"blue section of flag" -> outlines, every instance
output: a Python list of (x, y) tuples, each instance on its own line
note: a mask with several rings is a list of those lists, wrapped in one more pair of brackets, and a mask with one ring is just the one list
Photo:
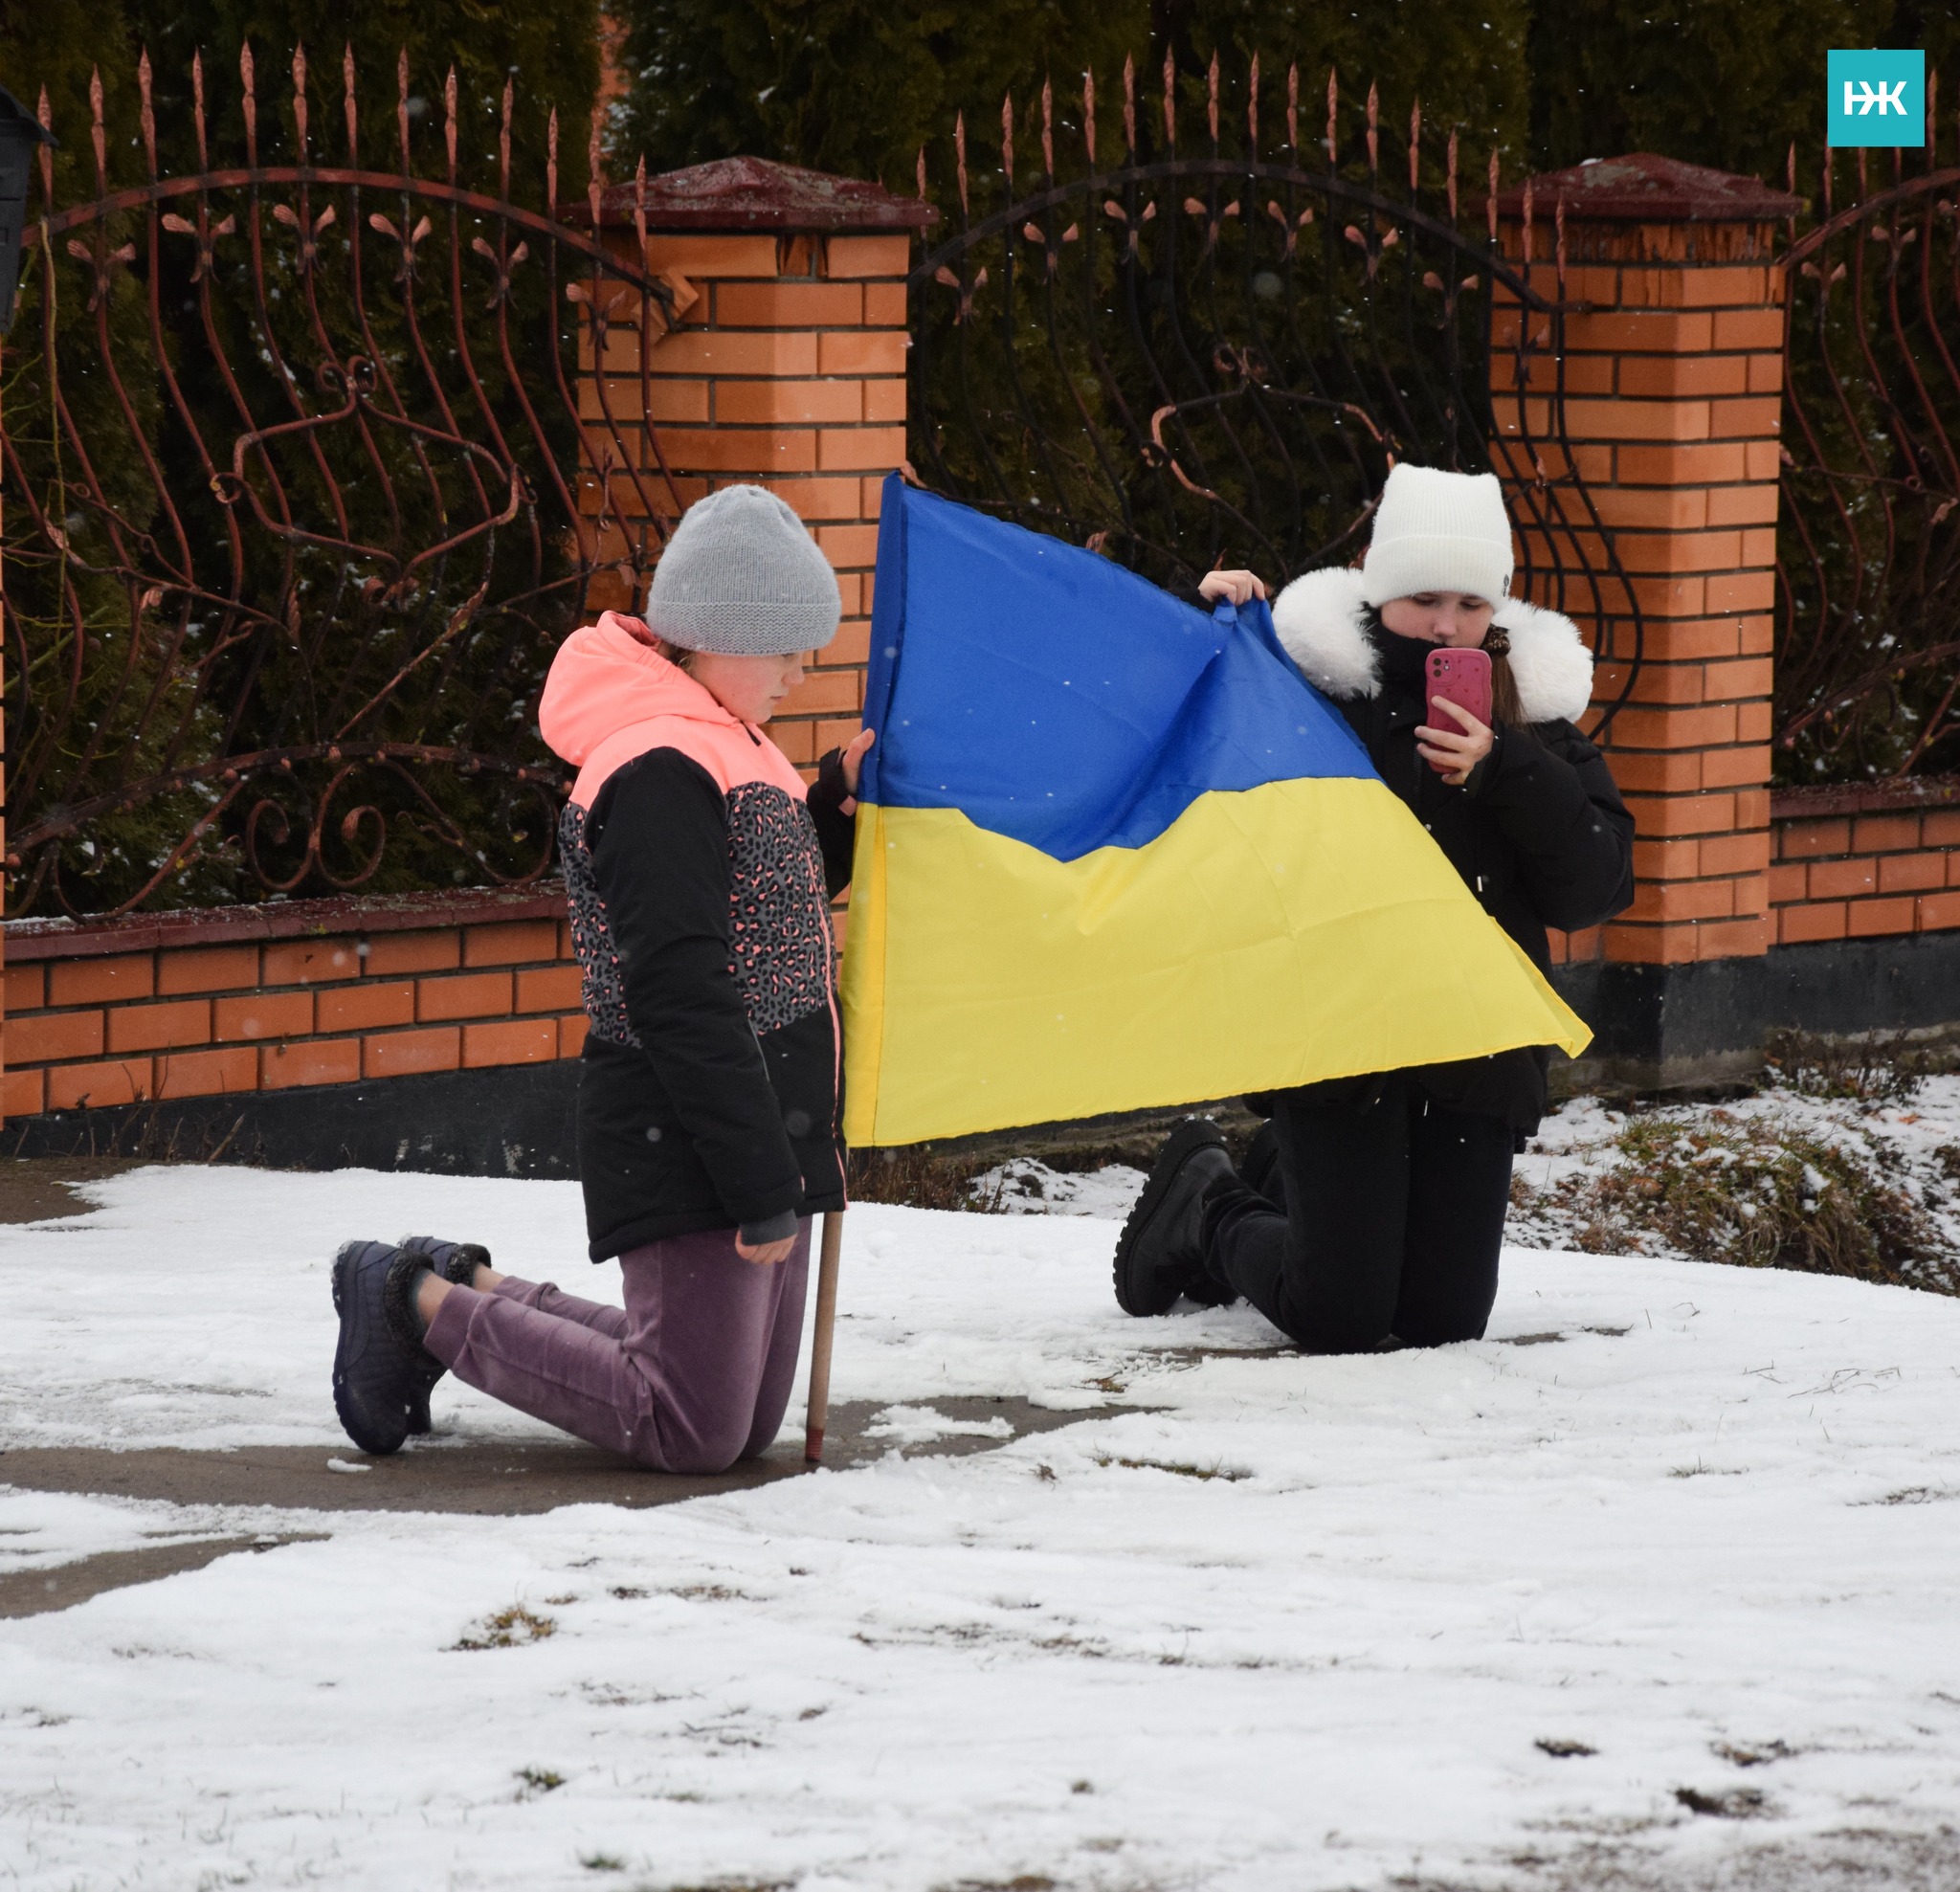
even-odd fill
[(1827, 145), (1834, 147), (1918, 147), (1926, 145), (1926, 56), (1923, 50), (1830, 50), (1827, 55)]
[(865, 764), (862, 798), (884, 808), (957, 809), (976, 825), (1069, 861), (1102, 846), (1141, 847), (1157, 838), (1201, 795), (1291, 779), (1373, 777), (1367, 754), (1338, 711), (1303, 679), (1279, 643), (1265, 604), (1207, 614), (1097, 555), (908, 487), (894, 474), (883, 490), (864, 719), (879, 734)]

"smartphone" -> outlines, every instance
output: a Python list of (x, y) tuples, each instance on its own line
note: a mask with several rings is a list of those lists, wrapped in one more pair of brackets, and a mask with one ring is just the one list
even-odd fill
[[(1424, 721), (1427, 727), (1453, 732), (1461, 730), (1458, 721), (1436, 708), (1439, 700), (1455, 702), (1488, 726), (1492, 716), (1491, 659), (1481, 648), (1439, 646), (1430, 652), (1425, 664), (1426, 701)], [(1432, 763), (1439, 773), (1447, 770)]]

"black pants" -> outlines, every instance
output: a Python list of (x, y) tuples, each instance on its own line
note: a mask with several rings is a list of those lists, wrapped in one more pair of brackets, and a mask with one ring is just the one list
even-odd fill
[(1428, 1346), (1481, 1337), (1494, 1301), (1514, 1148), (1514, 1132), (1502, 1119), (1441, 1109), (1406, 1076), (1391, 1074), (1372, 1105), (1312, 1105), (1278, 1095), (1274, 1118), (1257, 1140), (1238, 1182), (1214, 1187), (1204, 1213), (1207, 1269), (1220, 1285), (1249, 1301), (1301, 1347), (1317, 1353), (1370, 1351), (1392, 1333), (1409, 1345)]

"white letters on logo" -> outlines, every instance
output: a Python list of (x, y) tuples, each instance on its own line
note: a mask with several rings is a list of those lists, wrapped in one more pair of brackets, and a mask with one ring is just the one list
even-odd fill
[(1907, 81), (1904, 79), (1892, 82), (1855, 80), (1844, 81), (1844, 116), (1869, 115), (1875, 106), (1882, 117), (1888, 111), (1896, 111), (1902, 116), (1908, 116), (1903, 96)]

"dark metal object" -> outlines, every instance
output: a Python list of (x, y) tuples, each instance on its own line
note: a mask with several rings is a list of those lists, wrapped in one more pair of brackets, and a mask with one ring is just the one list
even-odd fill
[(21, 242), (33, 153), (39, 147), (54, 145), (52, 134), (33, 117), (5, 87), (0, 87), (0, 337), (11, 329), (15, 306), (21, 256)]
[[(285, 894), (533, 882), (550, 867), (562, 773), (535, 734), (535, 696), (556, 641), (592, 609), (595, 585), (628, 597), (679, 507), (645, 422), (648, 351), (688, 292), (643, 270), (644, 252), (578, 233), (557, 217), (557, 116), (535, 211), (512, 197), (512, 89), (504, 88), (494, 189), (477, 189), (461, 175), (456, 75), (443, 89), (444, 176), (412, 173), (408, 56), (398, 66), (397, 168), (364, 168), (351, 55), (341, 75), (345, 164), (314, 162), (303, 51), (294, 56), (291, 101), (265, 114), (293, 162), (264, 164), (251, 48), (240, 58), (245, 164), (212, 166), (202, 61), (192, 69), (196, 167), (180, 176), (160, 167), (147, 57), (140, 70), (145, 182), (113, 189), (100, 77), (93, 85), (94, 193), (57, 206), (53, 163), (41, 157), (42, 218), (29, 234), (34, 352), (16, 348), (2, 446), (10, 488), (7, 597), (11, 913), (102, 914)], [(603, 180), (595, 120), (587, 196), (595, 223)]]
[[(1960, 167), (1939, 168), (1933, 90), (1929, 83), (1927, 146), (1890, 154), (1889, 178), (1872, 179), (1883, 152), (1824, 153), (1820, 193), (1810, 219), (1791, 218), (1786, 273), (1785, 382), (1776, 618), (1775, 732), (1777, 779), (1793, 786), (1960, 770)], [(1839, 206), (1843, 155), (1855, 161), (1856, 196)]]
[[(1122, 163), (1103, 170), (1091, 77), (1073, 124), (1058, 124), (1051, 88), (1022, 116), (1004, 104), (997, 173), (971, 161), (964, 118), (955, 129), (955, 234), (913, 270), (912, 438), (914, 465), (927, 481), (971, 503), (1109, 554), (1162, 584), (1188, 587), (1217, 563), (1250, 566), (1274, 582), (1360, 554), (1388, 467), (1398, 459), (1501, 475), (1523, 547), (1514, 590), (1596, 626), (1601, 650), (1630, 655), (1599, 733), (1630, 694), (1639, 659), (1640, 611), (1564, 438), (1564, 219), (1550, 203), (1560, 297), (1550, 301), (1497, 249), (1496, 154), (1473, 229), (1454, 135), (1424, 175), (1419, 107), (1408, 124), (1406, 189), (1384, 183), (1377, 95), (1368, 95), (1363, 159), (1343, 163), (1337, 85), (1329, 75), (1325, 139), (1303, 144), (1299, 69), (1287, 72), (1282, 105), (1263, 95), (1255, 59), (1243, 94), (1243, 138), (1224, 136), (1217, 59), (1204, 80), (1206, 132), (1195, 154), (1179, 151), (1181, 82), (1167, 62), (1161, 101), (1139, 100), (1133, 63), (1124, 71)], [(1033, 191), (1016, 172), (1015, 129), (1041, 151)], [(1284, 142), (1260, 141), (1261, 107), (1284, 120)]]

